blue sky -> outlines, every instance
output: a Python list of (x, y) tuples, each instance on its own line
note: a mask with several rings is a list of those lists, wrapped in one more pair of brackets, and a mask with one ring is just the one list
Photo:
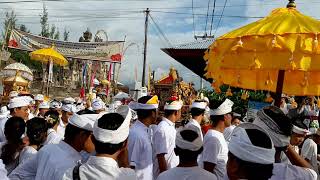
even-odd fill
[[(125, 54), (125, 58), (121, 68), (120, 82), (131, 83), (134, 81), (134, 66), (137, 66), (138, 72), (142, 72), (142, 58), (144, 30), (144, 14), (141, 12), (148, 7), (151, 9), (151, 15), (162, 31), (173, 45), (194, 41), (193, 35), (194, 35), (192, 11), (192, 0), (83, 0), (71, 0), (47, 1), (35, 0), (27, 3), (17, 2), (22, 0), (0, 0), (0, 21), (3, 22), (3, 18), (6, 11), (13, 9), (17, 13), (18, 19), (18, 24), (24, 24), (30, 29), (32, 33), (38, 34), (40, 30), (39, 16), (42, 11), (44, 1), (49, 13), (49, 20), (50, 24), (55, 24), (62, 32), (65, 27), (70, 33), (70, 41), (77, 41), (82, 34), (88, 27), (94, 33), (101, 29), (106, 31), (110, 40), (123, 40), (126, 35), (126, 44), (135, 43), (139, 45), (128, 48)], [(285, 7), (287, 0), (228, 0), (224, 12), (224, 16), (221, 20), (218, 28), (219, 17), (213, 18), (212, 34), (218, 36), (259, 19), (246, 17), (264, 17), (273, 9), (279, 7)], [(159, 78), (168, 72), (170, 66), (176, 67), (183, 76), (186, 81), (194, 81), (198, 88), (200, 78), (161, 51), (160, 48), (168, 47), (169, 43), (160, 36), (156, 30), (155, 25), (151, 20), (149, 31), (148, 53), (147, 60), (152, 69), (156, 70), (156, 78)], [(193, 0), (195, 25), (195, 34), (200, 35), (204, 34), (206, 19), (208, 0)], [(320, 0), (298, 0), (297, 4), (300, 11), (310, 16), (320, 19)], [(221, 15), (225, 0), (216, 0), (215, 15)], [(210, 6), (209, 15), (212, 14), (213, 0), (210, 0)], [(211, 18), (210, 16), (208, 20), (207, 33), (209, 34)], [(241, 16), (241, 18), (231, 17), (229, 16)]]

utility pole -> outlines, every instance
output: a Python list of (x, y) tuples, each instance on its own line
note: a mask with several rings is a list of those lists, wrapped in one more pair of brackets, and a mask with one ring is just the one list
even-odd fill
[(148, 19), (150, 11), (148, 7), (144, 12), (146, 13), (145, 26), (145, 35), (144, 46), (143, 67), (142, 82), (142, 87), (145, 87), (145, 79), (146, 63), (147, 47), (147, 41), (148, 25)]

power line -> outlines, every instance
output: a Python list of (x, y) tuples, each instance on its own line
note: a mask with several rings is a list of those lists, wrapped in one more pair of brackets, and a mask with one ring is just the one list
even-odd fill
[(195, 33), (196, 29), (195, 28), (195, 23), (194, 14), (194, 10), (193, 6), (194, 4), (193, 0), (192, 1), (192, 12), (193, 26), (193, 30), (194, 38), (196, 36)]
[(170, 47), (174, 47), (173, 46), (170, 42), (169, 40), (159, 26), (155, 21), (153, 17), (152, 17), (150, 13), (149, 16), (156, 27), (158, 31), (159, 31), (162, 36), (166, 41)]
[(212, 14), (211, 21), (210, 30), (210, 34), (209, 34), (211, 37), (212, 33), (211, 35), (213, 23), (213, 19), (215, 12), (216, 0), (214, 0), (214, 4)]
[(227, 0), (225, 0), (224, 6), (222, 10), (221, 16), (219, 20), (214, 34), (216, 34), (217, 30), (219, 29), (220, 25), (224, 12), (225, 8), (226, 8)]
[(208, 17), (209, 13), (210, 1), (211, 0), (208, 0), (207, 10), (206, 19), (205, 27), (204, 31), (204, 35), (208, 34), (206, 33), (207, 27)]
[[(250, 19), (248, 18), (258, 19), (265, 18), (262, 16), (248, 16), (232, 15), (225, 15), (222, 14), (218, 15), (207, 15), (210, 17), (216, 17), (221, 18), (219, 17), (234, 18), (246, 18)], [(186, 15), (190, 15), (190, 13), (178, 12), (162, 11), (154, 10), (151, 12), (161, 13), (176, 14)], [(193, 15), (200, 16), (206, 16), (206, 14), (195, 14)]]

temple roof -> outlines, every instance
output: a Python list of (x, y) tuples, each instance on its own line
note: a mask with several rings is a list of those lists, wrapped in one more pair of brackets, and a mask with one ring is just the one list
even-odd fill
[(177, 61), (201, 77), (209, 81), (213, 81), (207, 79), (203, 76), (205, 72), (204, 69), (206, 65), (206, 63), (204, 59), (203, 58), (204, 54), (207, 49), (214, 41), (214, 39), (209, 39), (205, 40), (200, 40), (184, 44), (178, 45), (174, 47), (170, 48), (166, 48), (160, 49)]

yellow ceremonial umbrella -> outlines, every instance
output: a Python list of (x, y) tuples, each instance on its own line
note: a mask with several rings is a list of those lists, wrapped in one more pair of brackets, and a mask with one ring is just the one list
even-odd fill
[(290, 1), (286, 8), (279, 8), (272, 11), (270, 15), (260, 20), (230, 32), (218, 38), (208, 49), (205, 54), (204, 58), (207, 62), (205, 77), (214, 79), (215, 81), (212, 85), (217, 91), (222, 84), (226, 84), (231, 86), (254, 90), (265, 90), (277, 93), (276, 104), (280, 102), (281, 92), (291, 95), (320, 95), (320, 43), (318, 39), (320, 36), (320, 21), (304, 15), (297, 10), (294, 0), (288, 0)]
[(30, 53), (30, 55), (31, 59), (40, 61), (41, 62), (47, 63), (51, 61), (54, 63), (52, 64), (56, 64), (60, 66), (64, 66), (68, 65), (68, 61), (66, 60), (64, 56), (57, 52), (54, 48), (54, 46), (50, 47), (52, 48), (46, 48), (37, 50)]
[(48, 63), (48, 74), (46, 86), (47, 86), (46, 91), (47, 96), (49, 96), (49, 85), (51, 81), (52, 83), (53, 73), (53, 64), (56, 64), (60, 66), (66, 66), (68, 65), (68, 61), (66, 60), (64, 56), (57, 52), (54, 48), (54, 46), (50, 47), (52, 48), (47, 48), (41, 49), (34, 51), (29, 54), (31, 58), (31, 59), (46, 63)]

